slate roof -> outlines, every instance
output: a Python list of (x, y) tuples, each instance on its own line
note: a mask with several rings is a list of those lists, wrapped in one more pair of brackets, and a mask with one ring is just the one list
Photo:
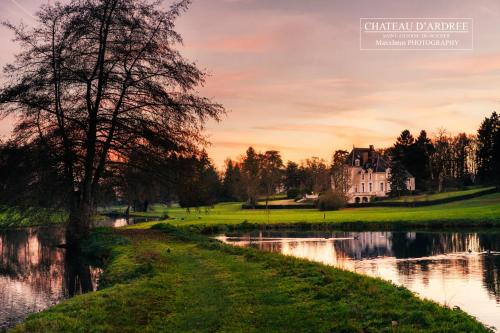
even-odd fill
[(385, 172), (387, 168), (390, 168), (390, 163), (387, 161), (378, 153), (371, 147), (369, 148), (353, 148), (346, 161), (347, 165), (351, 166), (355, 166), (355, 160), (358, 159), (360, 160), (360, 167), (367, 169), (371, 168), (375, 172)]
[[(360, 166), (366, 170), (370, 168), (375, 172), (386, 172), (387, 168), (390, 168), (390, 162), (384, 159), (379, 153), (374, 150), (373, 145), (368, 148), (358, 148), (354, 147), (350, 154), (348, 156), (346, 163), (349, 166), (355, 166), (355, 160), (358, 159), (360, 160)], [(415, 178), (406, 170), (405, 170), (408, 178)]]

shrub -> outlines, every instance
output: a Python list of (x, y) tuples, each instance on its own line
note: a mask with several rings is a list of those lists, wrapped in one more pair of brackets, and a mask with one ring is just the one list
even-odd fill
[(347, 204), (347, 200), (345, 194), (335, 191), (328, 191), (318, 197), (317, 205), (318, 209), (322, 211), (333, 210), (337, 210), (346, 206)]
[(300, 195), (300, 190), (297, 188), (290, 188), (287, 192), (287, 198), (290, 199), (295, 199), (299, 197)]

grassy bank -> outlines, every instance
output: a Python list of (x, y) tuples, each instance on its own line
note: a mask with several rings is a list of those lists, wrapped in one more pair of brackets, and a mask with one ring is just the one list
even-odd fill
[(98, 292), (75, 297), (46, 311), (31, 316), (12, 332), (249, 332), (488, 332), (485, 328), (468, 315), (457, 309), (448, 309), (429, 301), (420, 300), (406, 289), (375, 279), (294, 258), (242, 248), (234, 248), (198, 235), (190, 234), (165, 225), (164, 230), (124, 230), (119, 236), (128, 238), (130, 242), (114, 241), (116, 235), (104, 234), (94, 239), (91, 248), (105, 249), (110, 244), (114, 244), (103, 278), (104, 289)]
[[(315, 209), (254, 210), (241, 209), (241, 203), (225, 203), (216, 205), (213, 209), (187, 212), (181, 208), (170, 208), (160, 205), (154, 206), (152, 211), (145, 214), (152, 216), (168, 215), (171, 219), (169, 223), (179, 226), (197, 225), (199, 226), (236, 225), (246, 222), (252, 224), (268, 225), (289, 224), (327, 224), (335, 226), (344, 226), (348, 223), (362, 227), (389, 227), (398, 225), (417, 226), (449, 227), (476, 226), (500, 226), (500, 192), (476, 198), (438, 205), (423, 207), (384, 207), (362, 208), (350, 208), (329, 212), (321, 212)], [(150, 222), (135, 225), (130, 228), (147, 228), (157, 222)]]
[(396, 198), (383, 200), (383, 202), (395, 202), (402, 203), (423, 202), (421, 201), (428, 202), (437, 201), (447, 199), (458, 198), (464, 196), (472, 195), (477, 194), (494, 189), (494, 187), (477, 187), (469, 189), (465, 190), (453, 191), (439, 193), (425, 194), (406, 196), (401, 196), (400, 198)]
[(0, 229), (5, 228), (18, 228), (40, 226), (63, 225), (67, 220), (67, 214), (50, 210), (35, 208), (26, 208), (4, 207), (0, 207)]

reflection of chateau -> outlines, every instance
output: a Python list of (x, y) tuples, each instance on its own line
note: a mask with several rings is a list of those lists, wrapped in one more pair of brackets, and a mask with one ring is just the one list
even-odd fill
[[(243, 246), (251, 246), (265, 251), (276, 252), (312, 260), (354, 271), (384, 278), (403, 285), (426, 296), (442, 302), (449, 302), (448, 295), (443, 295), (441, 300), (438, 295), (442, 292), (442, 285), (449, 281), (463, 279), (473, 284), (470, 288), (482, 288), (474, 291), (479, 296), (484, 288), (500, 304), (500, 241), (500, 235), (485, 233), (381, 232), (310, 232), (262, 231), (257, 233), (249, 233), (226, 239), (233, 244)], [(432, 290), (433, 286), (439, 290)]]
[[(390, 185), (389, 181), (390, 173), (390, 164), (380, 154), (375, 151), (373, 145), (368, 148), (353, 148), (346, 161), (351, 184), (349, 192), (349, 203), (365, 203), (370, 201), (376, 197), (386, 197), (390, 191)], [(415, 190), (415, 179), (411, 174), (407, 173), (407, 188), (411, 191)]]

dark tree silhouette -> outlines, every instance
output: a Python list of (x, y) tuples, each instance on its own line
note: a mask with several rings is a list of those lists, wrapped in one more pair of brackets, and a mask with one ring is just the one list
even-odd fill
[(433, 179), (431, 157), (434, 152), (434, 146), (430, 138), (429, 140), (426, 130), (421, 130), (421, 131), (417, 139), (415, 140), (413, 152), (415, 154), (414, 161), (415, 166), (413, 170), (413, 175), (415, 176), (416, 184), (417, 189), (428, 189), (429, 185), (426, 183)]
[(55, 154), (64, 177), (70, 215), (68, 230), (68, 244), (75, 244), (88, 233), (91, 217), (100, 183), (110, 162), (126, 161), (129, 152), (137, 149), (146, 151), (153, 147), (157, 150), (178, 152), (195, 150), (198, 144), (204, 142), (201, 132), (204, 121), (208, 118), (218, 119), (224, 111), (221, 106), (196, 94), (194, 89), (204, 82), (205, 74), (181, 56), (174, 47), (182, 42), (181, 37), (174, 29), (174, 21), (187, 7), (189, 0), (178, 1), (167, 10), (163, 9), (157, 1), (137, 0), (71, 0), (66, 4), (43, 5), (38, 13), (38, 25), (32, 29), (6, 24), (14, 33), (21, 50), (13, 64), (6, 66), (5, 71), (8, 81), (0, 91), (0, 115), (16, 114), (20, 120), (14, 132), (18, 139), (27, 142), (39, 139)]
[(394, 160), (391, 164), (391, 168), (389, 178), (391, 188), (390, 190), (391, 196), (399, 197), (403, 194), (407, 192), (407, 186), (408, 174), (403, 164), (398, 160)]
[(350, 175), (348, 169), (346, 165), (347, 157), (349, 156), (349, 152), (345, 150), (336, 150), (333, 155), (332, 159), (331, 170), (331, 175), (332, 187), (337, 193), (341, 193), (346, 196), (351, 186), (351, 182)]
[(247, 198), (248, 204), (254, 207), (257, 202), (257, 197), (259, 188), (261, 172), (260, 167), (260, 158), (259, 154), (255, 151), (253, 147), (249, 147), (246, 152), (246, 156), (243, 158), (242, 165), (242, 176), (244, 185), (246, 189)]
[(266, 151), (260, 158), (261, 180), (261, 185), (264, 192), (266, 196), (266, 208), (267, 208), (269, 199), (271, 195), (275, 193), (278, 187), (282, 184), (283, 169), (283, 162), (281, 156), (279, 152), (275, 150)]
[(187, 208), (193, 207), (198, 209), (203, 206), (208, 207), (213, 206), (216, 202), (220, 194), (222, 185), (216, 170), (207, 154), (204, 152), (199, 156), (193, 156), (190, 158), (181, 159), (178, 163), (179, 178), (183, 180), (179, 184), (177, 191), (180, 206)]
[(294, 190), (298, 190), (301, 184), (301, 180), (300, 176), (299, 165), (296, 163), (292, 161), (288, 161), (286, 165), (284, 179), (284, 184), (287, 191)]
[(242, 180), (241, 169), (240, 164), (229, 159), (225, 161), (226, 167), (223, 178), (222, 187), (222, 199), (226, 201), (241, 201), (245, 196), (245, 190), (243, 186)]
[(478, 177), (482, 183), (493, 183), (500, 184), (500, 116), (494, 111), (491, 116), (484, 119), (478, 131), (478, 149), (477, 153)]

